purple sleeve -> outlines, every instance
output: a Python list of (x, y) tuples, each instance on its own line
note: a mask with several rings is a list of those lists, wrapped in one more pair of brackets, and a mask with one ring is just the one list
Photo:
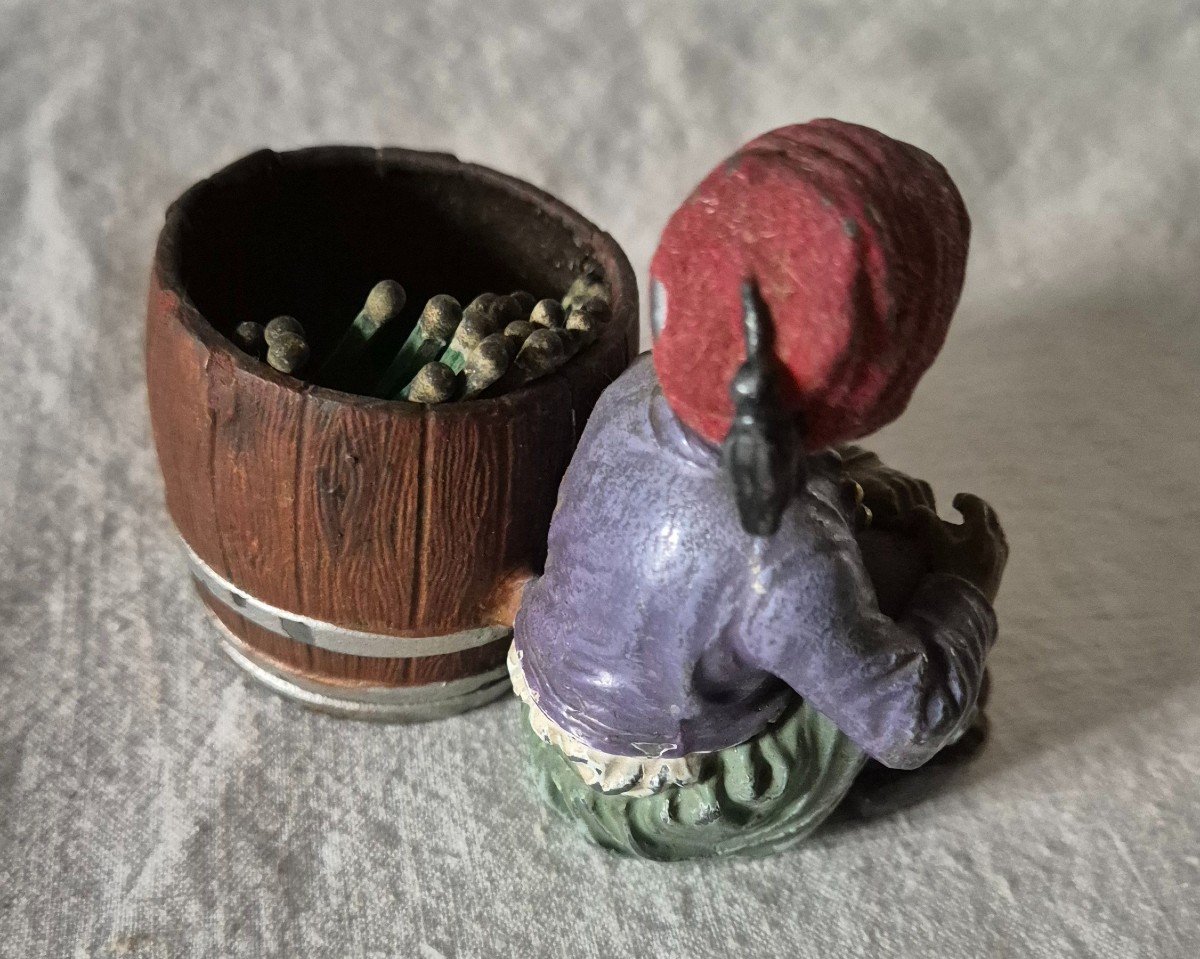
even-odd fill
[(889, 767), (907, 769), (919, 766), (960, 735), (970, 723), (983, 680), (984, 662), (997, 634), (996, 619), (989, 601), (969, 582), (949, 574), (930, 574), (921, 582), (904, 616), (895, 621), (880, 612), (856, 547), (848, 539), (791, 563), (776, 564), (741, 630), (741, 654), (754, 665), (777, 675), (876, 759)]

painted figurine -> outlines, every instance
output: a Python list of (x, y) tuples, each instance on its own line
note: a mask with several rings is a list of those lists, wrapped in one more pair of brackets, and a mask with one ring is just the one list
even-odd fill
[(939, 520), (928, 485), (889, 469), (870, 453), (845, 445), (896, 418), (940, 348), (963, 283), (970, 220), (947, 172), (925, 152), (860, 126), (822, 119), (763, 134), (712, 171), (670, 219), (650, 268), (654, 353), (643, 356), (601, 396), (561, 487), (544, 574), (525, 589), (509, 662), (538, 781), (548, 800), (605, 848), (657, 859), (765, 853), (800, 842), (834, 809), (866, 765), (911, 770), (979, 730), (986, 657), (997, 635), (992, 605), (1008, 551), (994, 512), (976, 496), (955, 497), (962, 525)]

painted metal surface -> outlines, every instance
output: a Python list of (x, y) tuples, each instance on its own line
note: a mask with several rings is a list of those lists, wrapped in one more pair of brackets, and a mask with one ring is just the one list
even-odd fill
[(460, 680), (409, 687), (338, 685), (320, 682), (277, 667), (236, 637), (214, 617), (214, 621), (220, 630), (219, 648), (236, 664), (255, 680), (275, 693), (314, 709), (341, 717), (388, 722), (417, 722), (448, 717), (483, 705), (500, 697), (511, 690), (506, 668), (502, 667)]
[(297, 642), (334, 652), (366, 657), (401, 658), (443, 655), (477, 647), (506, 638), (512, 632), (505, 626), (487, 626), (439, 636), (423, 637), (400, 637), (355, 630), (283, 610), (260, 600), (221, 577), (184, 543), (185, 552), (193, 578), (212, 596), (258, 626)]

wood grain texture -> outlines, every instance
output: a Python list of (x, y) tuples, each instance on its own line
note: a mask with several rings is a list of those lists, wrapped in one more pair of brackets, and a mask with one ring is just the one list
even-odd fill
[[(499, 610), (510, 583), (540, 570), (559, 481), (599, 392), (627, 366), (637, 347), (637, 295), (631, 269), (616, 243), (562, 203), (518, 180), (438, 154), (326, 147), (287, 154), (255, 153), (193, 188), (171, 207), (158, 244), (147, 313), (147, 368), (151, 416), (169, 511), (186, 543), (220, 575), (265, 603), (342, 626), (401, 637), (435, 635), (503, 622)], [(334, 391), (284, 375), (242, 352), (227, 337), (239, 322), (285, 311), (298, 315), (316, 342), (333, 337), (324, 324), (360, 294), (339, 279), (345, 272), (398, 276), (416, 292), (417, 309), (427, 289), (564, 290), (587, 256), (600, 261), (612, 285), (614, 316), (596, 343), (559, 372), (506, 396), (431, 408)], [(447, 657), (374, 659), (336, 654), (291, 642), (224, 612), (220, 617), (240, 638), (288, 668), (337, 682), (417, 683), (457, 678), (501, 663), (503, 642)], [(394, 220), (419, 214), (428, 232), (393, 242)], [(379, 261), (379, 246), (392, 242), (388, 262)], [(461, 263), (465, 279), (446, 272)]]
[(209, 349), (191, 336), (180, 335), (178, 319), (186, 308), (177, 295), (163, 290), (154, 274), (148, 304), (146, 347), (148, 392), (151, 397), (152, 421), (160, 467), (165, 477), (194, 477), (194, 482), (166, 482), (165, 487), (166, 506), (182, 536), (209, 566), (225, 577), (229, 575), (219, 534), (211, 478), (213, 417), (208, 398), (208, 383), (205, 373)]

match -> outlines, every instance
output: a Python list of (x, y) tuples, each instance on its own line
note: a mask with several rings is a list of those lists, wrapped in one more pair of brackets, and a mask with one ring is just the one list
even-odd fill
[(257, 358), (263, 357), (266, 344), (263, 324), (251, 321), (246, 321), (238, 324), (234, 332), (234, 340), (246, 353)]
[(535, 305), (529, 315), (529, 322), (534, 325), (546, 328), (561, 328), (564, 324), (565, 311), (560, 303), (552, 299), (543, 299)]
[(431, 298), (426, 304), (414, 328), (376, 386), (375, 395), (385, 398), (393, 398), (409, 384), (422, 367), (440, 356), (453, 336), (463, 316), (463, 312), (458, 301), (452, 296), (441, 294)]
[(271, 342), (267, 352), (267, 362), (275, 369), (285, 374), (296, 375), (302, 370), (309, 358), (310, 352), (308, 344), (302, 336), (297, 333), (286, 331), (278, 331)]
[(530, 293), (524, 290), (516, 290), (509, 294), (509, 298), (516, 302), (521, 311), (521, 318), (523, 319), (529, 316), (537, 301), (535, 297)]
[(264, 340), (268, 347), (273, 345), (277, 337), (285, 333), (291, 333), (306, 339), (304, 328), (296, 318), (288, 315), (280, 315), (269, 321), (264, 328)]
[(517, 379), (521, 385), (550, 373), (568, 359), (568, 350), (565, 337), (562, 331), (539, 327), (529, 335), (513, 362), (518, 374)]
[(508, 323), (526, 319), (529, 315), (529, 310), (524, 309), (522, 305), (523, 299), (511, 294), (497, 298), (492, 316), (493, 315), (497, 324), (497, 330), (502, 330)]
[(405, 389), (403, 398), (416, 403), (430, 405), (447, 402), (454, 399), (459, 389), (460, 375), (441, 362), (435, 361), (428, 363), (419, 370), (411, 382)]
[(510, 352), (510, 341), (505, 333), (493, 333), (486, 337), (468, 354), (464, 368), (464, 386), (463, 399), (474, 398), (499, 380), (509, 368), (513, 356)]
[(492, 317), (482, 310), (474, 311), (468, 310), (463, 316), (448, 347), (440, 360), (455, 373), (461, 372), (465, 365), (467, 354), (477, 346), (485, 337), (497, 332), (497, 327)]
[[(507, 294), (479, 293), (463, 308), (455, 297), (445, 294), (431, 296), (398, 352), (389, 361), (380, 344), (390, 349), (401, 331), (395, 328), (408, 298), (404, 287), (394, 280), (382, 280), (372, 288), (361, 310), (320, 366), (318, 381), (335, 388), (366, 393), (364, 383), (376, 380), (371, 396), (429, 404), (494, 396), (549, 374), (593, 342), (611, 317), (610, 295), (598, 263), (588, 260), (561, 301), (551, 298), (536, 299), (529, 291), (519, 289)], [(276, 370), (297, 375), (311, 359), (303, 326), (293, 317), (281, 314), (262, 327), (252, 321), (239, 324), (232, 337), (248, 354), (265, 357)], [(380, 332), (390, 324), (396, 336)]]
[(527, 337), (536, 327), (527, 320), (519, 320), (507, 325), (503, 332), (511, 354), (515, 356)]
[(566, 321), (565, 331), (568, 337), (570, 354), (574, 354), (595, 340), (608, 316), (606, 303), (592, 299), (573, 308)]
[(402, 311), (407, 298), (404, 288), (395, 280), (383, 280), (372, 288), (363, 307), (320, 368), (319, 375), (324, 384), (339, 389), (352, 389), (356, 384), (356, 377), (361, 376), (363, 357), (373, 337), (385, 326), (396, 319)]
[(574, 281), (561, 301), (562, 308), (568, 312), (576, 303), (598, 297), (606, 302), (610, 300), (609, 291), (597, 264), (589, 263), (585, 268), (585, 272)]

